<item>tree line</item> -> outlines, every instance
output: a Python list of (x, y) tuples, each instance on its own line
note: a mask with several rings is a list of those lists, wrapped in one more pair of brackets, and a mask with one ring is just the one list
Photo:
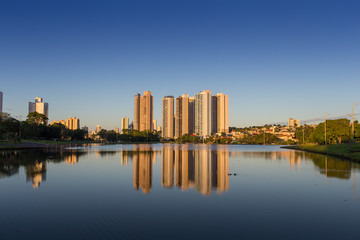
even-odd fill
[(26, 121), (20, 121), (12, 117), (7, 113), (0, 113), (0, 139), (3, 140), (14, 141), (18, 141), (21, 139), (48, 140), (84, 140), (87, 133), (86, 131), (79, 129), (75, 130), (71, 130), (60, 124), (47, 125), (46, 123), (47, 119), (45, 115), (34, 112), (28, 114)]
[[(352, 135), (352, 125), (349, 119), (342, 118), (340, 119), (330, 120), (326, 120), (326, 144), (348, 143), (353, 142)], [(296, 138), (300, 144), (308, 143), (325, 144), (325, 122), (321, 122), (315, 127), (307, 125), (302, 126), (297, 128), (295, 134)], [(358, 121), (354, 121), (354, 137), (356, 141), (360, 141), (360, 126)]]

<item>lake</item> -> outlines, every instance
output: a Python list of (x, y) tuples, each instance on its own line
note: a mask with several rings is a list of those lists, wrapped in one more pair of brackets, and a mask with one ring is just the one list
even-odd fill
[(285, 149), (275, 146), (164, 144), (137, 144), (135, 145), (109, 145), (73, 148), (60, 150), (16, 151), (0, 153), (0, 221), (1, 239), (182, 239), (355, 239), (358, 232), (360, 209), (360, 186), (359, 165), (354, 163), (325, 156)]

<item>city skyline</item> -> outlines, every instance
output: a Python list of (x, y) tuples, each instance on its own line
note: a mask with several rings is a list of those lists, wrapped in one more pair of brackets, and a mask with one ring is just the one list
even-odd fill
[(3, 30), (3, 43), (0, 47), (2, 53), (0, 77), (1, 90), (4, 94), (3, 111), (25, 118), (27, 114), (26, 102), (40, 95), (52, 106), (49, 121), (77, 115), (91, 130), (99, 123), (107, 130), (119, 127), (123, 116), (132, 116), (133, 109), (131, 102), (134, 93), (150, 89), (154, 97), (154, 119), (161, 121), (161, 97), (168, 95), (178, 96), (182, 93), (193, 95), (203, 89), (211, 89), (215, 92), (226, 92), (232, 98), (229, 105), (230, 119), (229, 125), (238, 127), (270, 123), (285, 122), (290, 115), (297, 119), (310, 119), (322, 117), (325, 112), (336, 117), (351, 113), (351, 102), (360, 102), (357, 96), (360, 73), (358, 66), (360, 51), (358, 43), (360, 39), (359, 25), (360, 17), (356, 10), (360, 5), (357, 1), (310, 1), (303, 1), (295, 6), (292, 2), (276, 1), (230, 1), (228, 5), (218, 1), (175, 2), (153, 1), (144, 4), (110, 2), (101, 4), (87, 3), (87, 11), (81, 11), (84, 5), (79, 2), (44, 3), (23, 1), (18, 4), (10, 2), (4, 3), (0, 10), (1, 19), (7, 23)]

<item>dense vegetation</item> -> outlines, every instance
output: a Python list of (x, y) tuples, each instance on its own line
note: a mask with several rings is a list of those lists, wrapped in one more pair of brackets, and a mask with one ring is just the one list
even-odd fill
[(161, 139), (158, 133), (149, 131), (143, 131), (141, 132), (133, 130), (127, 130), (125, 133), (121, 134), (114, 132), (116, 131), (110, 130), (106, 130), (102, 129), (97, 135), (102, 139), (108, 142), (125, 142), (129, 143), (134, 142), (157, 142)]
[(44, 140), (42, 139), (51, 140), (82, 140), (85, 138), (86, 132), (80, 129), (76, 130), (67, 129), (63, 124), (46, 125), (46, 117), (42, 114), (34, 112), (29, 114), (26, 121), (20, 121), (12, 117), (6, 113), (0, 113), (0, 139), (3, 140), (13, 141), (15, 142), (21, 139), (27, 139)]
[[(342, 118), (344, 119), (326, 120), (326, 144), (347, 143), (352, 142), (352, 125), (350, 124), (350, 120)], [(295, 135), (298, 140), (300, 144), (310, 143), (321, 144), (325, 144), (325, 123), (319, 123), (316, 128), (309, 126), (305, 125), (300, 127), (296, 129)], [(354, 122), (355, 128), (354, 135), (356, 140), (360, 140), (360, 126), (357, 121)]]

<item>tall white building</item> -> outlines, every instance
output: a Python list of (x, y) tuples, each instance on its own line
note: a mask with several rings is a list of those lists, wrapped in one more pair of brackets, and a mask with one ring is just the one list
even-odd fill
[(129, 127), (129, 119), (125, 116), (126, 117), (122, 118), (122, 126), (121, 124), (122, 127), (121, 128), (123, 134), (125, 129), (126, 131)]
[(162, 98), (162, 137), (165, 138), (174, 138), (174, 97), (172, 96), (164, 96), (166, 97)]
[(0, 91), (0, 113), (4, 112), (3, 111), (3, 92)]
[(211, 91), (209, 90), (203, 90), (205, 91), (195, 94), (195, 133), (196, 135), (206, 137), (211, 135), (212, 119), (212, 98)]
[[(48, 103), (43, 102), (43, 98), (36, 97), (35, 100), (35, 102), (29, 102), (29, 113), (36, 112), (45, 115), (48, 119)], [(47, 121), (44, 123), (47, 124)]]

